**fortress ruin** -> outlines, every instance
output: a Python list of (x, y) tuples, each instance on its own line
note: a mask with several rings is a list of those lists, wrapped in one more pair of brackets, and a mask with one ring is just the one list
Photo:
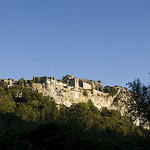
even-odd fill
[(82, 79), (82, 80), (70, 75), (66, 75), (63, 79), (64, 81), (64, 83), (68, 84), (66, 85), (74, 86), (75, 90), (76, 89), (80, 87), (84, 89), (90, 89), (88, 90), (94, 89), (100, 91), (104, 88), (103, 87), (102, 83), (95, 81), (91, 81), (93, 80), (89, 81), (88, 79)]
[[(89, 90), (93, 90), (93, 89), (98, 91), (102, 91), (103, 87), (102, 83), (100, 82), (90, 80), (86, 79), (79, 79), (75, 77), (70, 75), (66, 75), (61, 81), (66, 84), (70, 86), (74, 87), (74, 89), (82, 88), (85, 89)], [(45, 83), (43, 84), (48, 84), (52, 83), (57, 82), (56, 78), (52, 77), (53, 76), (47, 77), (49, 76), (43, 76), (45, 77), (40, 77), (40, 82), (41, 84)], [(17, 81), (10, 78), (8, 79), (0, 79), (0, 82), (6, 82), (8, 85), (8, 87), (12, 86), (17, 84)]]

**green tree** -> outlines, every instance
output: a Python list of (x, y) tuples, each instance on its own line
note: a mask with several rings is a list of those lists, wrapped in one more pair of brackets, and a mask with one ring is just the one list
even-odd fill
[(18, 84), (20, 85), (24, 85), (26, 82), (27, 81), (23, 78), (22, 78), (18, 80)]
[(83, 93), (84, 96), (88, 96), (88, 94), (87, 90), (84, 90)]
[(41, 121), (44, 122), (48, 122), (56, 120), (58, 116), (58, 111), (57, 110), (55, 101), (50, 101), (48, 102), (44, 104), (43, 104), (42, 108), (43, 107), (41, 111)]
[(5, 89), (0, 86), (0, 97), (5, 96), (6, 95), (6, 91), (4, 90)]
[(26, 105), (25, 103), (18, 103), (17, 105), (16, 116), (20, 117), (24, 120), (29, 121), (37, 121), (39, 116), (39, 112), (35, 109), (32, 109), (34, 108), (30, 105)]
[(99, 91), (103, 92), (103, 87), (101, 87), (100, 86)]
[(116, 94), (115, 89), (114, 87), (110, 87), (110, 95), (113, 96)]
[(75, 105), (73, 105), (70, 107), (67, 116), (68, 114), (68, 122), (73, 129), (79, 128), (77, 129), (81, 130), (79, 129), (86, 130), (88, 129), (93, 125), (94, 119), (93, 115), (94, 116), (92, 112), (89, 108), (88, 104), (84, 103), (79, 103)]
[(0, 97), (0, 113), (6, 114), (7, 113), (14, 113), (15, 111), (16, 106), (14, 101), (13, 100), (11, 96), (6, 96), (8, 95)]
[(33, 81), (31, 80), (27, 80), (27, 84), (28, 84), (32, 85)]
[(7, 94), (11, 96), (15, 102), (17, 102), (22, 101), (22, 97), (21, 99), (22, 95), (22, 92), (24, 87), (21, 85), (15, 85), (17, 86), (12, 86), (7, 90)]
[(8, 86), (7, 82), (3, 81), (1, 82), (0, 83), (0, 87), (1, 87), (6, 91)]
[(96, 115), (100, 115), (100, 112), (97, 107), (96, 108), (91, 100), (88, 100), (87, 105), (88, 103), (88, 106), (92, 112), (96, 114)]
[(134, 112), (136, 111), (137, 113), (133, 115), (137, 115), (138, 118), (140, 116), (142, 118), (144, 117), (148, 119), (149, 121), (150, 119), (150, 85), (146, 86), (139, 80), (141, 79), (137, 79), (132, 82), (127, 83), (128, 86), (130, 91), (131, 91), (132, 101), (130, 101), (130, 105), (133, 107), (130, 108), (130, 112)]
[(99, 79), (97, 82), (101, 83), (101, 81)]
[(35, 77), (35, 83), (40, 83), (41, 81), (40, 77), (36, 76), (38, 77)]
[(35, 83), (35, 77), (33, 75), (33, 83)]

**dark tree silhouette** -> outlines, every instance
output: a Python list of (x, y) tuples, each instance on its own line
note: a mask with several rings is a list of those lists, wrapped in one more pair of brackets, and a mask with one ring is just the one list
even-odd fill
[[(130, 112), (136, 113), (137, 116), (135, 117), (145, 118), (149, 121), (150, 121), (150, 85), (146, 86), (142, 83), (140, 79), (137, 79), (132, 82), (127, 83), (128, 86), (130, 91), (131, 91), (131, 95), (132, 99), (130, 103), (131, 105)], [(144, 124), (144, 119), (143, 122)]]

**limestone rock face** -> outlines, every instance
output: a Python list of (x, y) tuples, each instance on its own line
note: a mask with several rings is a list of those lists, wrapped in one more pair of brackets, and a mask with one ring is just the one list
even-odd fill
[[(113, 98), (109, 93), (104, 93), (94, 89), (92, 90), (86, 90), (87, 94), (85, 97), (84, 92), (85, 89), (84, 89), (80, 87), (78, 88), (74, 88), (74, 86), (68, 86), (68, 85), (61, 82), (55, 81), (56, 82), (44, 83), (34, 83), (32, 84), (32, 88), (33, 90), (37, 90), (38, 92), (43, 93), (43, 95), (52, 97), (55, 99), (56, 103), (61, 105), (63, 104), (69, 107), (73, 104), (81, 102), (86, 102), (89, 100), (91, 100), (96, 107), (100, 109), (103, 107), (107, 107), (110, 109), (117, 109), (117, 108), (114, 104), (113, 106), (113, 102), (116, 96), (120, 93), (120, 89), (117, 89), (117, 93), (118, 92)], [(122, 99), (125, 100), (126, 100), (126, 98)], [(120, 106), (121, 108), (124, 106)]]
[[(88, 89), (78, 86), (75, 85), (76, 83), (77, 85), (80, 79), (74, 78), (73, 76), (69, 76), (65, 79), (66, 81), (66, 83), (64, 83), (60, 81), (54, 80), (50, 80), (50, 82), (42, 83), (33, 83), (31, 87), (33, 90), (37, 90), (39, 92), (44, 94), (42, 95), (53, 97), (58, 105), (65, 105), (68, 107), (69, 107), (73, 104), (80, 103), (78, 102), (83, 102), (87, 103), (89, 99), (90, 100), (91, 100), (96, 107), (97, 107), (100, 111), (102, 107), (106, 107), (111, 110), (116, 110), (120, 111), (121, 115), (127, 115), (132, 116), (132, 115), (129, 111), (130, 107), (130, 103), (129, 103), (131, 99), (130, 92), (125, 88), (118, 86), (113, 87), (115, 91), (115, 95), (111, 96), (111, 94), (107, 92), (110, 90), (110, 87), (104, 87), (104, 92), (99, 91), (99, 89), (95, 89), (95, 88)], [(97, 85), (99, 85), (97, 87), (103, 86), (102, 85), (96, 82), (90, 82), (87, 80), (86, 80), (81, 81), (90, 85), (94, 84), (94, 88), (96, 84)], [(140, 125), (140, 117), (135, 120), (133, 116), (134, 123), (137, 125)], [(145, 126), (145, 128), (149, 128), (149, 124)], [(86, 90), (86, 95), (84, 94), (85, 92)], [(77, 80), (77, 84), (76, 82)]]

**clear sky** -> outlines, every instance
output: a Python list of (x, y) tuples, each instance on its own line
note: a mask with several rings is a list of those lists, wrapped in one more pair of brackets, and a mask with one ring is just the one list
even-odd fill
[(140, 77), (145, 84), (150, 82), (150, 77), (148, 74), (150, 71), (150, 0), (0, 0), (0, 78), (10, 78), (18, 79), (22, 77), (26, 79), (32, 79), (33, 75), (36, 76), (54, 76), (58, 79), (67, 74), (73, 75), (79, 78), (86, 78), (96, 80), (101, 80), (104, 85), (118, 85), (125, 86), (126, 83)]

